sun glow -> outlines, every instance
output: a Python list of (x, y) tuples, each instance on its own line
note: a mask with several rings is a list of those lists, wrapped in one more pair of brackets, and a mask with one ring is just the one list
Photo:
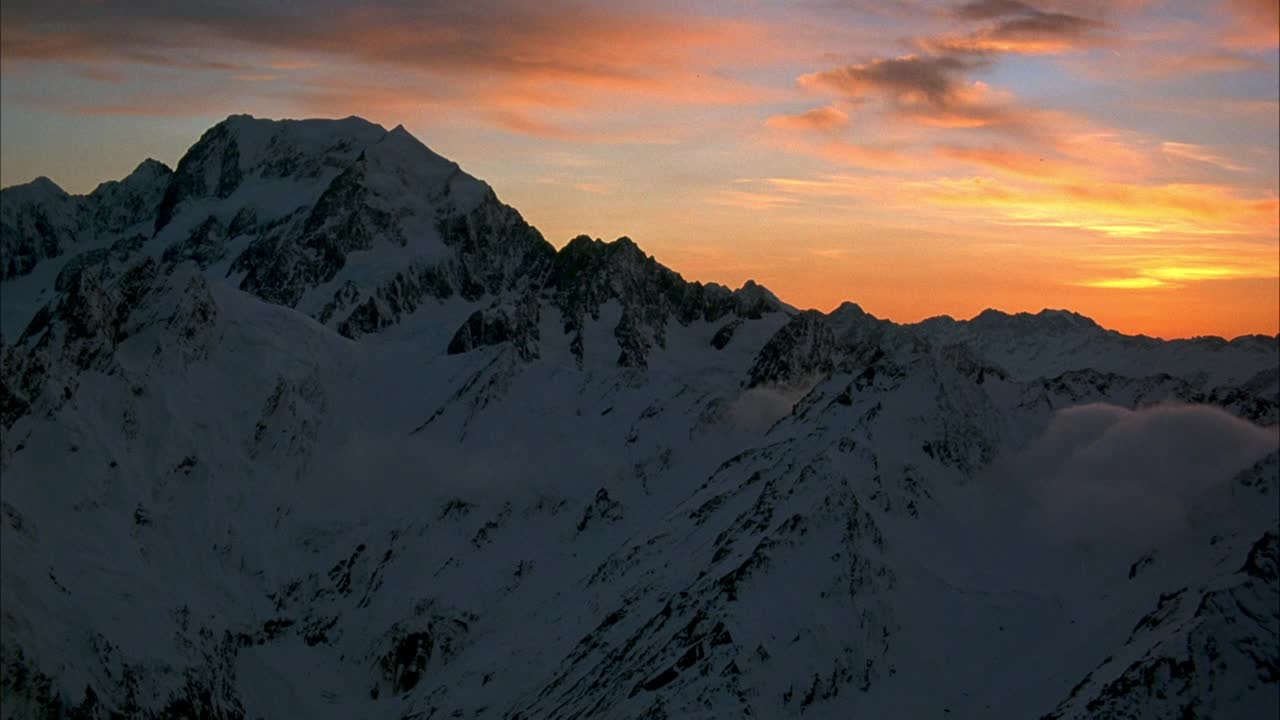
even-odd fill
[(680, 3), (589, 3), (349, 4), (320, 0), (306, 7), (274, 2), (231, 14), (203, 7), (162, 12), (142, 4), (59, 3), (56, 13), (38, 4), (6, 5), (0, 38), (3, 66), (0, 180), (7, 186), (45, 174), (75, 193), (124, 176), (147, 154), (172, 165), (203, 129), (233, 112), (278, 117), (359, 115), (408, 130), (491, 186), (557, 245), (583, 232), (606, 238), (627, 235), (689, 278), (732, 284), (751, 276), (795, 304), (831, 308), (848, 298), (899, 321), (997, 306), (1014, 311), (1069, 306), (1119, 328), (1165, 335), (1280, 331), (1280, 126), (1274, 2), (1060, 3), (1040, 13), (1035, 2), (793, 3), (780, 6), (711, 1), (692, 11)]

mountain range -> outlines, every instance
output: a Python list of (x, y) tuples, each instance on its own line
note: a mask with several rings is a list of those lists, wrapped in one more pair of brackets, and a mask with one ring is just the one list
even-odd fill
[(152, 160), (80, 197), (44, 178), (0, 191), (0, 576), (3, 718), (636, 718), (815, 717), (1242, 718), (1280, 715), (1280, 336), (1165, 340), (1119, 334), (1067, 310), (893, 324), (848, 302), (830, 313), (796, 309), (753, 281), (737, 289), (687, 281), (624, 237), (608, 243), (581, 235), (557, 249), (490, 188), (398, 127), (390, 131), (361, 119), (278, 121), (235, 115), (209, 129), (172, 169)]

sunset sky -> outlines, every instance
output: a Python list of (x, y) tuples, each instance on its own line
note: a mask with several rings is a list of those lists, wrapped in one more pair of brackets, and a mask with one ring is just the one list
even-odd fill
[(45, 174), (73, 193), (125, 175), (148, 155), (172, 166), (207, 127), (235, 112), (273, 118), (359, 115), (389, 127), (402, 123), (427, 145), (487, 182), (558, 247), (581, 232), (608, 240), (624, 234), (687, 278), (736, 286), (753, 277), (794, 305), (829, 310), (848, 298), (878, 316), (908, 322), (943, 313), (966, 318), (989, 306), (1010, 312), (1069, 307), (1120, 331), (1168, 337), (1280, 332), (1280, 60), (1277, 0), (1080, 0), (1071, 2), (872, 0), (673, 2), (167, 2), (4, 0), (0, 8), (0, 185), (9, 186)]

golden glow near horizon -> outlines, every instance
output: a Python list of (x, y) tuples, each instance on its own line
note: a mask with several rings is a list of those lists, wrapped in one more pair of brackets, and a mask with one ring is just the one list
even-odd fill
[(709, 2), (692, 11), (683, 3), (385, 2), (360, 4), (321, 1), (159, 10), (153, 3), (6, 3), (0, 39), (3, 67), (0, 180), (6, 186), (45, 174), (76, 193), (123, 175), (148, 154), (172, 165), (205, 128), (233, 112), (275, 117), (360, 115), (390, 127), (402, 123), (425, 143), (485, 180), (558, 246), (582, 232), (610, 239), (624, 234), (689, 279), (733, 284), (755, 278), (795, 305), (829, 309), (848, 299), (881, 316), (907, 322), (942, 313), (966, 318), (989, 306), (1009, 311), (1070, 308), (1121, 331), (1168, 337), (1280, 332), (1280, 64), (1276, 0), (984, 0), (888, 2)]

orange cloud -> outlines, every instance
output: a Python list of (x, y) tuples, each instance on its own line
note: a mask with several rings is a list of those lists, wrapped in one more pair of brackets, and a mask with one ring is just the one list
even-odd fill
[(766, 123), (769, 127), (790, 130), (812, 130), (827, 131), (836, 129), (846, 126), (849, 121), (849, 116), (838, 108), (834, 106), (825, 106), (794, 115), (778, 115), (769, 118)]
[(804, 87), (835, 92), (856, 103), (872, 98), (882, 99), (885, 108), (897, 117), (926, 127), (962, 129), (967, 128), (1002, 128), (1017, 130), (1035, 119), (1033, 113), (1012, 104), (1010, 95), (996, 90), (985, 83), (966, 81), (964, 73), (987, 66), (987, 61), (947, 55), (937, 56), (910, 55), (891, 59), (880, 59), (858, 65), (847, 66), (801, 76), (798, 83)]
[(960, 5), (954, 12), (961, 21), (982, 21), (982, 26), (970, 32), (920, 39), (916, 44), (936, 52), (959, 53), (1057, 54), (1085, 46), (1096, 45), (1100, 40), (1098, 33), (1106, 26), (1102, 22), (1078, 15), (1041, 10), (1019, 0), (974, 0)]
[[(242, 59), (261, 56), (261, 69), (314, 70), (316, 62), (330, 69), (323, 81), (319, 70), (292, 78), (304, 108), (337, 96), (386, 95), (391, 87), (415, 98), (444, 98), (507, 130), (547, 137), (573, 137), (575, 131), (559, 132), (553, 120), (540, 116), (545, 108), (635, 106), (647, 100), (696, 105), (762, 102), (778, 94), (719, 73), (719, 68), (749, 66), (768, 58), (775, 43), (765, 27), (742, 20), (625, 7), (514, 0), (490, 2), (377, 5), (318, 0), (302, 8), (284, 4), (248, 5), (232, 13), (210, 6), (112, 7), (109, 12), (76, 4), (53, 12), (38, 6), (6, 9), (0, 49), (6, 68), (31, 61), (135, 64), (231, 73), (246, 78), (270, 75)], [(406, 104), (378, 97), (382, 106)], [(371, 64), (385, 69), (370, 74)]]
[(923, 167), (924, 158), (920, 158), (921, 164), (915, 164), (916, 156), (905, 154), (902, 149), (890, 146), (854, 143), (837, 139), (832, 139), (819, 142), (782, 143), (784, 147), (825, 160), (834, 161), (841, 164), (876, 170), (899, 171), (910, 168), (919, 170)]
[(1214, 51), (1202, 53), (1173, 55), (1150, 59), (1140, 68), (1139, 75), (1158, 78), (1191, 75), (1254, 71), (1263, 71), (1267, 69), (1267, 64), (1257, 58), (1233, 52)]
[(802, 86), (833, 90), (856, 101), (870, 95), (884, 95), (902, 102), (925, 102), (941, 108), (951, 103), (964, 72), (986, 64), (980, 61), (948, 56), (926, 56), (909, 55), (896, 58), (880, 59), (857, 65), (851, 65), (801, 76), (799, 81)]
[(1207, 148), (1196, 144), (1172, 142), (1163, 142), (1161, 146), (1161, 152), (1168, 157), (1208, 164), (1227, 170), (1237, 172), (1246, 171), (1248, 168), (1234, 163), (1228, 159), (1214, 153)]
[(991, 168), (1015, 175), (1039, 179), (1051, 178), (1055, 179), (1080, 178), (1087, 174), (1086, 169), (1077, 163), (1060, 160), (1046, 152), (1038, 153), (1004, 147), (969, 147), (944, 145), (937, 148), (937, 153), (942, 157), (977, 166)]
[(1167, 283), (1157, 278), (1141, 276), (1135, 277), (1123, 277), (1119, 278), (1084, 281), (1077, 284), (1083, 287), (1110, 289), (1118, 289), (1135, 290), (1167, 287)]
[(1280, 3), (1275, 0), (1224, 0), (1223, 5), (1230, 20), (1227, 28), (1222, 37), (1222, 42), (1226, 47), (1245, 50), (1271, 49), (1280, 45)]
[(714, 204), (751, 210), (769, 210), (797, 204), (797, 200), (782, 194), (774, 193), (738, 190), (722, 190), (711, 197), (710, 202)]
[(1236, 242), (1232, 243), (1183, 243), (1177, 244), (1155, 243), (1149, 247), (1137, 246), (1133, 249), (1105, 249), (1092, 261), (1101, 275), (1075, 282), (1081, 287), (1109, 289), (1176, 289), (1207, 281), (1276, 280), (1276, 257), (1273, 249), (1257, 243)]
[(937, 128), (1001, 128), (1009, 130), (1017, 130), (1033, 124), (1039, 114), (1013, 104), (1008, 94), (995, 91), (985, 83), (979, 81), (953, 88), (944, 103), (921, 102), (921, 98), (909, 96), (900, 99), (896, 111), (899, 116), (925, 126)]
[(1277, 230), (1280, 202), (1275, 197), (1263, 198), (1242, 197), (1228, 188), (1210, 185), (1174, 184), (1150, 186), (1100, 182), (1023, 185), (1008, 184), (991, 179), (973, 178), (965, 180), (945, 179), (918, 183), (921, 194), (932, 202), (947, 206), (976, 208), (1014, 224), (1082, 228), (1116, 237), (1129, 237), (1168, 233), (1191, 235), (1219, 234), (1273, 237)]
[(1188, 283), (1210, 280), (1267, 279), (1274, 276), (1266, 266), (1226, 265), (1171, 265), (1157, 264), (1150, 267), (1138, 269), (1137, 274), (1128, 276), (1087, 280), (1075, 283), (1083, 287), (1111, 289), (1127, 289), (1180, 288)]

